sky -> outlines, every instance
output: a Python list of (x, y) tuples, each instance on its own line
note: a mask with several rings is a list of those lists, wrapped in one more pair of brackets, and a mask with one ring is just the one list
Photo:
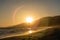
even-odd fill
[(24, 22), (25, 17), (31, 16), (35, 18), (36, 19), (47, 16), (53, 16), (60, 15), (60, 0), (0, 0), (0, 27), (6, 26), (10, 26), (19, 24), (23, 22)]

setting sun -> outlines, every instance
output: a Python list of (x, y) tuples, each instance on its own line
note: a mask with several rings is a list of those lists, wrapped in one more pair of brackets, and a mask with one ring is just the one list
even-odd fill
[(33, 18), (31, 17), (27, 17), (26, 20), (27, 23), (31, 23), (33, 20)]
[(31, 31), (27, 31), (30, 33), (32, 33), (32, 30), (29, 30)]

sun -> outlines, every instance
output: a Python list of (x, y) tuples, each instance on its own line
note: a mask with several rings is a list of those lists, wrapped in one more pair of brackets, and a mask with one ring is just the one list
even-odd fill
[(32, 33), (32, 30), (27, 31), (30, 33)]
[(33, 22), (33, 18), (31, 17), (26, 17), (26, 22), (29, 23)]

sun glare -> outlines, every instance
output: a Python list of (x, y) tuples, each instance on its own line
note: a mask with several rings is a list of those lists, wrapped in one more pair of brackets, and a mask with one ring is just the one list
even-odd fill
[(33, 18), (31, 17), (27, 17), (26, 20), (27, 23), (31, 23), (33, 20)]
[(27, 32), (32, 33), (32, 31), (30, 30)]

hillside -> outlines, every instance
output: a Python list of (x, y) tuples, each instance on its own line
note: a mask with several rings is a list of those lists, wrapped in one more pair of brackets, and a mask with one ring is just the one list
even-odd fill
[[(35, 31), (39, 29), (40, 30), (40, 29), (43, 29), (44, 27), (47, 27), (48, 29), (44, 30), (44, 31), (40, 31), (33, 34), (29, 36), (29, 35), (28, 36), (26, 35), (27, 37), (25, 37), (25, 38), (28, 38), (29, 40), (30, 36), (32, 36), (32, 39), (34, 39), (35, 37), (44, 40), (46, 39), (48, 40), (48, 38), (50, 38), (50, 40), (52, 39), (52, 40), (55, 39), (55, 37), (54, 36), (56, 36), (56, 38), (58, 39), (60, 35), (59, 34), (60, 33), (60, 30), (59, 29), (60, 29), (60, 16), (53, 16), (53, 17), (44, 17), (33, 22), (33, 24), (31, 25), (30, 24), (22, 23), (22, 24), (15, 25), (10, 27), (7, 27), (7, 28), (0, 28), (0, 39), (4, 40), (2, 38), (7, 38), (6, 40), (8, 39), (14, 39), (15, 40), (17, 38), (19, 39), (19, 38), (23, 38), (21, 40), (24, 39), (24, 36), (19, 36), (18, 34), (24, 34), (25, 32), (29, 31), (29, 28), (31, 26), (31, 30), (35, 30)], [(12, 38), (9, 38), (5, 36), (9, 36), (9, 35), (17, 35), (18, 37), (15, 36), (15, 37), (14, 36)], [(42, 33), (43, 34), (42, 37), (40, 37)], [(48, 27), (51, 27), (51, 28), (48, 28)], [(37, 35), (37, 36), (34, 36)], [(45, 38), (45, 37), (47, 37)], [(40, 36), (39, 35), (40, 35)], [(59, 35), (59, 36), (58, 36)], [(58, 38), (57, 37), (58, 37)]]

